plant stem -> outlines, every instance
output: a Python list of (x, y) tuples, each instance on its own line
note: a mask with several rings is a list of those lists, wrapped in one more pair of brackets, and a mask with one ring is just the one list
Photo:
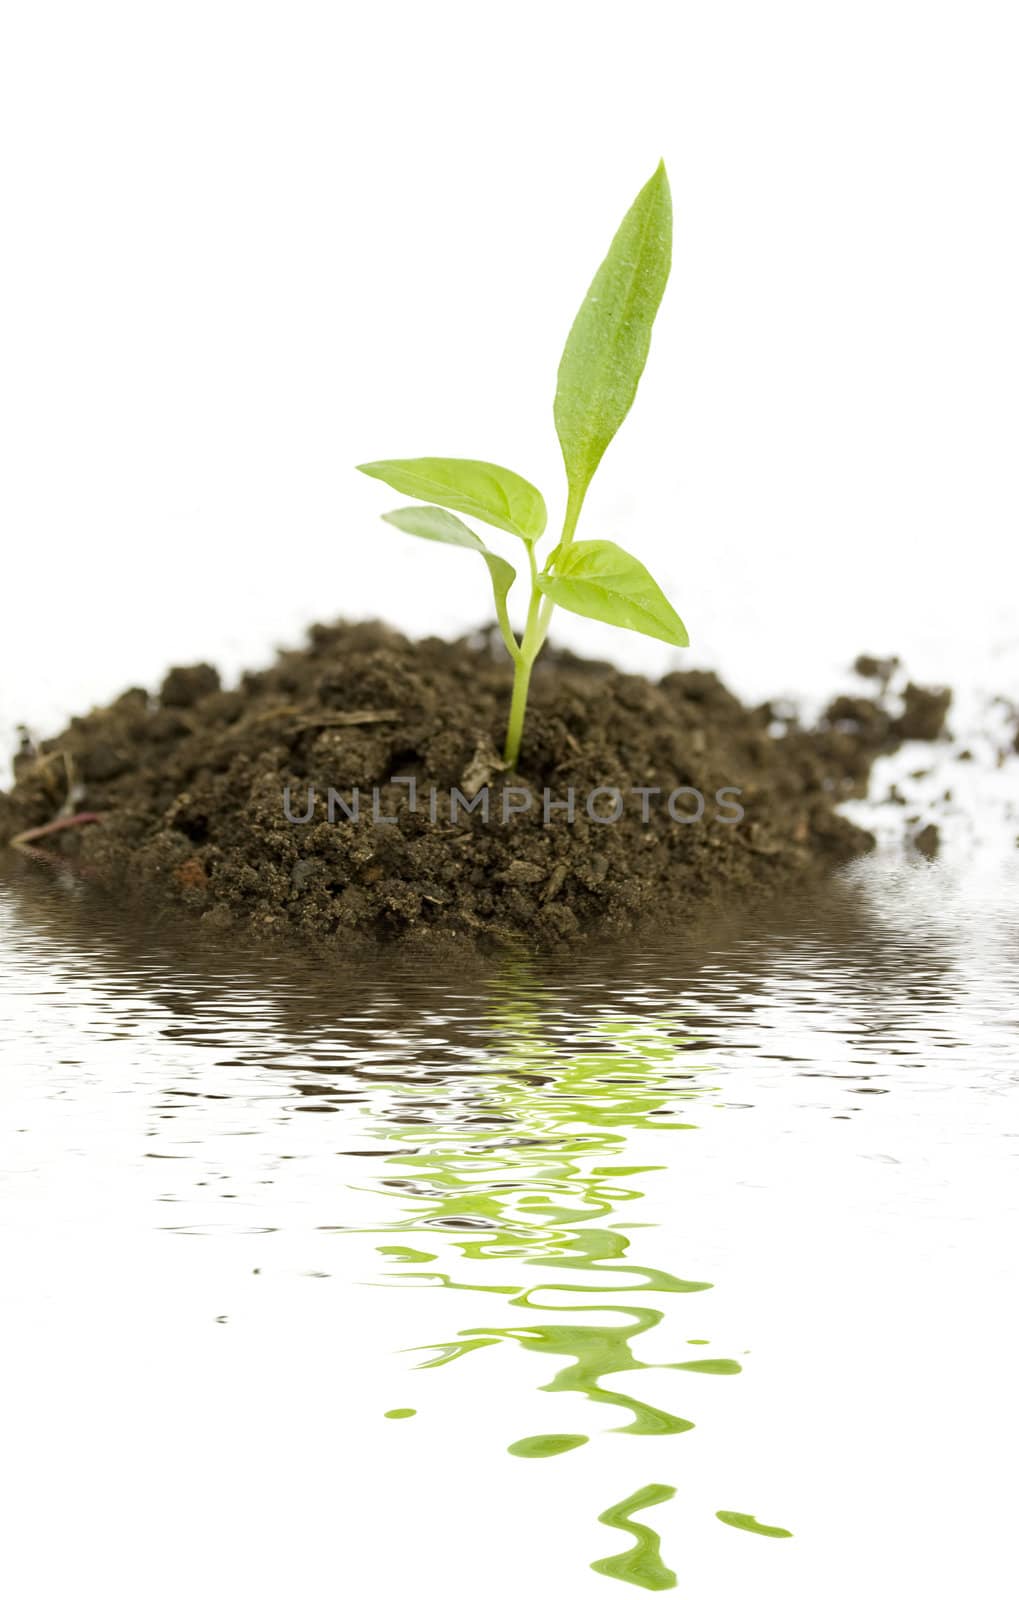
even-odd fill
[(560, 544), (564, 547), (571, 543), (583, 504), (586, 493), (586, 486), (578, 491), (571, 488), (569, 492)]
[[(533, 549), (529, 543), (528, 550), (532, 590), (525, 629), (517, 651), (510, 652), (514, 660), (514, 681), (503, 758), (509, 769), (515, 769), (519, 755), (532, 666), (544, 643), (555, 604), (548, 596), (542, 596), (537, 586), (538, 571)], [(570, 489), (559, 548), (569, 546), (575, 532), (587, 486), (578, 492)]]
[(515, 769), (519, 754), (530, 679), (531, 667), (532, 663), (521, 656), (515, 664), (513, 689), (503, 757), (509, 769)]
[[(559, 547), (563, 549), (569, 546), (573, 538), (586, 493), (586, 487), (576, 492), (570, 488)], [(537, 651), (541, 648), (548, 631), (555, 602), (546, 596), (541, 607), (537, 640)]]
[(500, 598), (496, 596), (496, 602), (498, 625), (505, 646), (515, 665), (520, 659), (520, 649), (510, 624), (505, 597)]
[(531, 583), (531, 593), (526, 623), (518, 651), (514, 658), (514, 681), (503, 758), (510, 770), (515, 768), (519, 754), (532, 666), (541, 645), (539, 634), (539, 613), (542, 596), (537, 586), (538, 569), (532, 546), (528, 544), (528, 553)]

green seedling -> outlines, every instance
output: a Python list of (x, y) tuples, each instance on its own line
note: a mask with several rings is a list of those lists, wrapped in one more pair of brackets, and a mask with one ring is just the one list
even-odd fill
[[(422, 503), (388, 512), (383, 519), (407, 534), (477, 552), (488, 566), (500, 632), (515, 669), (504, 756), (507, 767), (514, 768), (519, 755), (532, 667), (543, 645), (555, 606), (684, 647), (689, 641), (685, 626), (647, 569), (619, 545), (607, 540), (576, 540), (574, 536), (587, 492), (601, 458), (631, 407), (648, 355), (652, 325), (665, 289), (671, 262), (672, 211), (667, 175), (663, 162), (639, 193), (618, 230), (571, 327), (559, 366), (553, 415), (566, 469), (567, 501), (560, 539), (539, 570), (535, 548), (547, 525), (544, 497), (530, 482), (504, 467), (477, 460), (433, 457), (369, 462), (358, 469)], [(509, 621), (507, 599), (518, 572), (511, 563), (490, 550), (461, 517), (466, 515), (520, 539), (526, 547), (530, 593), (525, 625), (519, 640)]]

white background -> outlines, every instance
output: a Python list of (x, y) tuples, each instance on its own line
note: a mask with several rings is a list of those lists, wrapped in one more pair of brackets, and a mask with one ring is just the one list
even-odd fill
[[(621, 540), (650, 565), (690, 626), (693, 660), (716, 665), (748, 693), (823, 688), (858, 648), (906, 649), (916, 672), (950, 678), (1015, 632), (1019, 335), (1017, 14), (1010, 4), (576, 4), (344, 6), (338, 4), (7, 4), (0, 35), (0, 203), (6, 240), (0, 262), (0, 525), (4, 534), (0, 740), (24, 717), (41, 731), (131, 682), (154, 684), (170, 661), (211, 657), (231, 670), (261, 661), (315, 617), (381, 615), (412, 632), (456, 633), (484, 618), (489, 603), (481, 564), (407, 540), (376, 520), (396, 497), (352, 471), (359, 459), (442, 452), (498, 459), (537, 481), (558, 516), (563, 476), (550, 414), (556, 364), (571, 317), (625, 207), (661, 155), (669, 164), (676, 216), (675, 266), (641, 393), (590, 494), (582, 532)], [(667, 647), (559, 614), (555, 636), (653, 673), (678, 663)]]
[[(1019, 392), (1019, 15), (1011, 4), (833, 0), (383, 5), (7, 1), (0, 13), (0, 746), (22, 717), (51, 732), (68, 713), (159, 676), (173, 659), (257, 664), (316, 617), (381, 615), (414, 633), (473, 627), (489, 604), (480, 564), (405, 539), (376, 521), (389, 493), (353, 472), (357, 460), (431, 452), (493, 457), (535, 479), (561, 513), (562, 472), (550, 413), (556, 363), (574, 311), (624, 209), (661, 155), (669, 165), (676, 216), (675, 265), (640, 396), (587, 501), (583, 532), (619, 539), (648, 563), (690, 626), (693, 660), (717, 666), (747, 692), (821, 691), (858, 648), (905, 650), (919, 675), (1006, 683), (1016, 633)], [(25, 1260), (52, 1315), (40, 1332), (20, 1321), (7, 1374), (45, 1373), (46, 1407), (34, 1412), (35, 1384), (11, 1405), (14, 1531), (34, 1593), (107, 1592), (366, 1594), (428, 1593), (454, 1549), (454, 1593), (566, 1595), (592, 1555), (624, 1547), (614, 1534), (593, 1545), (592, 1508), (610, 1501), (596, 1452), (526, 1465), (495, 1451), (463, 1482), (482, 1408), (491, 1440), (545, 1425), (482, 1360), (442, 1371), (442, 1400), (392, 1354), (442, 1321), (422, 1312), (401, 1338), (377, 1309), (378, 1369), (361, 1375), (370, 1292), (337, 1292), (333, 1321), (319, 1325), (288, 1279), (260, 1333), (219, 1345), (224, 1262), (210, 1251), (203, 1281), (109, 1180), (138, 1154), (133, 1072), (96, 1046), (96, 1126), (108, 1131), (109, 1163), (92, 1162), (72, 1200), (106, 1264), (100, 1273), (24, 1176)], [(727, 1169), (720, 1137), (692, 1147), (662, 1250), (691, 1272), (689, 1214), (711, 1270), (755, 1260), (760, 1274), (712, 1304), (711, 1337), (754, 1352), (743, 1380), (698, 1396), (700, 1487), (650, 1515), (689, 1594), (807, 1594), (901, 1596), (919, 1569), (927, 1595), (1003, 1595), (1014, 1544), (1010, 1519), (1014, 1391), (1000, 1392), (1015, 1343), (1006, 1162), (984, 1154), (1002, 1102), (971, 1099), (961, 1085), (941, 1102), (953, 1156), (930, 1205), (938, 1249), (914, 1223), (914, 1167), (878, 1165), (889, 1149), (923, 1164), (930, 1150), (893, 1095), (858, 1152), (790, 1140), (789, 1205), (753, 1189), (754, 1161), (786, 1127), (784, 1101)], [(653, 673), (675, 664), (668, 647), (558, 615), (555, 637)], [(728, 1499), (780, 1520), (798, 1506), (797, 1539), (783, 1547), (714, 1528), (711, 1510)], [(345, 1446), (390, 1404), (421, 1404), (419, 1421), (372, 1459)], [(521, 1467), (549, 1468), (537, 1526), (512, 1522)], [(17, 1064), (42, 1095), (51, 1037)], [(812, 1270), (774, 1286), (774, 1241)], [(47, 968), (32, 1030), (62, 1015)], [(458, 1465), (459, 1522), (447, 1515), (443, 1470)], [(206, 1448), (195, 1417), (220, 1428), (225, 1455)], [(336, 1462), (354, 1479), (346, 1507), (335, 1500)], [(816, 1469), (835, 1440), (839, 1483)]]

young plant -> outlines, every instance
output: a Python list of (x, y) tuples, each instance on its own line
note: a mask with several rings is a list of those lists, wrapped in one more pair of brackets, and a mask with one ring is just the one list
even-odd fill
[[(358, 469), (423, 503), (388, 512), (383, 519), (408, 534), (478, 552), (489, 569), (500, 631), (514, 666), (514, 682), (503, 757), (514, 768), (519, 754), (531, 673), (556, 607), (685, 647), (689, 641), (685, 626), (645, 567), (616, 543), (606, 540), (574, 540), (579, 516), (596, 467), (632, 405), (648, 355), (652, 325), (665, 289), (671, 263), (672, 201), (662, 162), (628, 210), (573, 322), (559, 366), (554, 415), (567, 477), (567, 502), (561, 537), (540, 570), (534, 548), (546, 529), (547, 511), (539, 489), (509, 469), (483, 461), (436, 457), (375, 461)], [(518, 573), (510, 563), (491, 551), (456, 512), (520, 538), (525, 546), (531, 590), (524, 631), (518, 640), (510, 623), (506, 599)]]

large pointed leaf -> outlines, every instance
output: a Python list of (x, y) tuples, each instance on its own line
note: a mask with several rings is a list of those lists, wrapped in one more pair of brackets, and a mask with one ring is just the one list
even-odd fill
[(547, 520), (545, 503), (539, 491), (526, 480), (510, 470), (490, 463), (461, 458), (416, 458), (403, 460), (386, 460), (362, 464), (359, 470), (415, 498), (478, 518), (495, 527), (516, 534), (530, 544), (544, 532)]
[(653, 322), (666, 286), (671, 262), (672, 216), (669, 182), (662, 162), (636, 198), (614, 238), (571, 328), (559, 367), (554, 410), (555, 422), (563, 453), (571, 498), (578, 507), (604, 452), (630, 409), (647, 359)]
[(685, 646), (690, 642), (684, 625), (647, 569), (637, 560), (610, 540), (577, 541), (557, 548), (548, 562), (551, 568), (538, 576), (538, 586), (554, 603), (580, 615), (655, 637), (674, 645)]
[(481, 539), (458, 518), (434, 506), (407, 506), (384, 515), (383, 520), (403, 531), (418, 537), (475, 551), (482, 556), (488, 567), (496, 597), (497, 605), (503, 602), (516, 576), (515, 570), (511, 564), (488, 550)]

